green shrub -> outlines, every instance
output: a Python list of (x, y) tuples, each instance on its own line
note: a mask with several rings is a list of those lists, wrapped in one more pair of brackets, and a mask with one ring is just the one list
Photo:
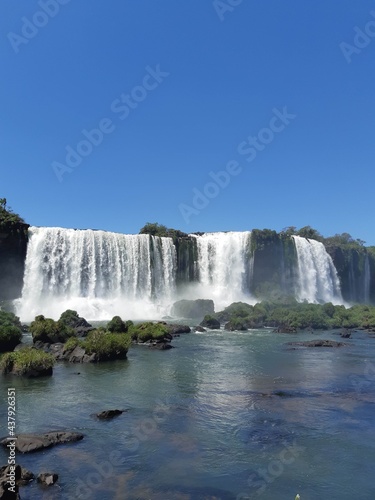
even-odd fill
[(112, 319), (107, 325), (107, 330), (113, 333), (126, 333), (128, 330), (128, 325), (118, 316), (116, 316), (112, 318)]
[(3, 374), (6, 374), (12, 371), (20, 375), (26, 375), (31, 373), (29, 372), (41, 372), (51, 370), (54, 364), (54, 357), (50, 354), (44, 352), (30, 347), (27, 347), (18, 351), (4, 354), (0, 361), (0, 369)]
[(78, 346), (85, 348), (85, 341), (81, 340), (76, 337), (71, 337), (65, 342), (64, 346), (64, 350), (67, 351), (71, 351), (75, 349)]
[(0, 311), (0, 352), (12, 351), (21, 341), (22, 336), (21, 325), (19, 318), (10, 312)]
[(38, 315), (35, 319), (30, 326), (30, 331), (32, 335), (34, 343), (40, 341), (45, 343), (49, 343), (64, 342), (70, 337), (75, 335), (74, 329), (68, 326), (63, 322), (59, 321), (55, 321), (49, 318), (46, 318), (42, 315)]
[(90, 332), (82, 345), (85, 349), (87, 354), (97, 354), (97, 360), (102, 361), (116, 359), (124, 359), (130, 346), (131, 342), (130, 336), (106, 331), (103, 329), (98, 329)]
[(168, 328), (165, 324), (161, 323), (144, 322), (137, 325), (134, 325), (129, 328), (129, 332), (133, 340), (137, 340), (143, 342), (150, 340), (156, 340), (161, 339), (168, 335)]

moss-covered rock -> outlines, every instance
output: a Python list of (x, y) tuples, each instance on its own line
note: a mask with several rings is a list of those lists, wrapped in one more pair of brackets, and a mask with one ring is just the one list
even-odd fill
[(0, 369), (3, 374), (12, 374), (20, 376), (29, 377), (50, 376), (53, 372), (54, 359), (52, 355), (36, 349), (28, 347), (26, 347), (15, 352), (6, 353), (1, 357), (0, 364)]
[(30, 326), (30, 331), (32, 335), (34, 343), (38, 341), (46, 343), (50, 343), (65, 342), (70, 337), (75, 336), (76, 333), (74, 329), (66, 324), (63, 320), (55, 321), (49, 318), (46, 318), (42, 315), (38, 315), (35, 319)]

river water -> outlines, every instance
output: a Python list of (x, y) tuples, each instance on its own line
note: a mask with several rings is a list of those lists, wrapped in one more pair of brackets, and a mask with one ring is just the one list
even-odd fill
[[(277, 334), (268, 329), (232, 333), (223, 331), (184, 335), (172, 341), (175, 348), (168, 351), (155, 351), (137, 345), (129, 350), (128, 360), (94, 365), (56, 364), (53, 377), (33, 380), (4, 377), (1, 382), (1, 395), (5, 397), (7, 387), (14, 386), (17, 392), (17, 432), (43, 432), (59, 429), (79, 430), (86, 436), (78, 443), (57, 446), (40, 453), (19, 455), (19, 463), (35, 473), (46, 471), (59, 473), (58, 484), (44, 491), (35, 483), (21, 489), (21, 498), (36, 500), (74, 499), (107, 500), (240, 500), (260, 498), (266, 500), (293, 500), (298, 492), (302, 500), (331, 499), (346, 500), (375, 498), (374, 470), (375, 456), (375, 340), (362, 332), (354, 333), (347, 346), (338, 349), (320, 348), (290, 349), (285, 343), (296, 340), (310, 340), (318, 337), (341, 340), (335, 332), (318, 334), (302, 333), (297, 335)], [(114, 408), (129, 410), (111, 421), (98, 421), (91, 414)], [(0, 421), (6, 423), (5, 405), (1, 405)], [(6, 463), (6, 452), (0, 450), (1, 463)]]

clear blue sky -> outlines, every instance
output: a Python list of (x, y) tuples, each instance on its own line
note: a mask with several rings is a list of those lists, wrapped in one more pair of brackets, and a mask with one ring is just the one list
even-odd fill
[[(375, 23), (368, 41), (356, 40), (361, 47), (345, 58), (340, 43), (354, 44), (355, 26), (364, 29), (372, 19), (373, 1), (331, 0), (262, 0), (225, 0), (216, 3), (211, 0), (128, 0), (94, 1), (72, 0), (41, 15), (43, 0), (2, 0), (0, 5), (1, 95), (1, 176), (0, 195), (32, 225), (100, 229), (135, 234), (148, 221), (154, 221), (189, 232), (269, 228), (280, 230), (287, 226), (312, 225), (326, 236), (345, 231), (374, 245), (375, 75)], [(59, 181), (52, 167), (53, 161), (66, 165), (66, 145), (75, 148), (85, 138), (81, 130), (93, 130), (104, 118), (107, 132), (98, 146)], [(193, 208), (193, 189), (203, 191), (212, 180), (209, 173), (223, 170), (231, 160), (236, 162), (238, 175), (231, 175), (229, 186), (219, 188), (204, 208)], [(239, 144), (260, 133), (267, 142), (250, 163), (238, 150)], [(281, 112), (286, 105), (288, 114), (297, 115), (283, 130), (270, 134), (262, 129), (269, 127), (275, 108)], [(195, 210), (186, 221), (180, 210), (181, 202)], [(158, 67), (164, 76), (144, 78)], [(119, 101), (129, 95), (131, 109)], [(24, 18), (41, 27), (26, 26)]]

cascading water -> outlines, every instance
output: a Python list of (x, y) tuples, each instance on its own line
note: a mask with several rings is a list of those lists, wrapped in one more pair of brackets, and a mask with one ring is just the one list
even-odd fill
[(367, 254), (365, 258), (364, 273), (364, 303), (369, 305), (370, 301), (370, 286), (371, 282), (370, 265), (369, 258)]
[(251, 232), (219, 232), (215, 233), (206, 233), (200, 236), (190, 235), (196, 238), (198, 253), (197, 267), (198, 275), (198, 282), (194, 287), (193, 291), (195, 297), (210, 298), (214, 300), (217, 311), (235, 301), (251, 301), (248, 286), (251, 260), (250, 251)]
[(56, 318), (66, 309), (75, 309), (82, 315), (90, 319), (107, 319), (118, 313), (121, 317), (144, 318), (160, 315), (160, 306), (170, 302), (175, 286), (174, 282), (176, 255), (172, 239), (143, 235), (126, 235), (100, 231), (31, 227), (29, 231), (29, 240), (26, 260), (23, 290), (17, 309), (19, 316), (25, 321), (32, 319), (37, 313)]
[(331, 302), (335, 304), (341, 304), (343, 303), (338, 275), (332, 260), (322, 243), (312, 239), (310, 240), (297, 236), (293, 236), (296, 248), (298, 261), (298, 281), (296, 289), (296, 298), (300, 301), (306, 300), (309, 302)]

